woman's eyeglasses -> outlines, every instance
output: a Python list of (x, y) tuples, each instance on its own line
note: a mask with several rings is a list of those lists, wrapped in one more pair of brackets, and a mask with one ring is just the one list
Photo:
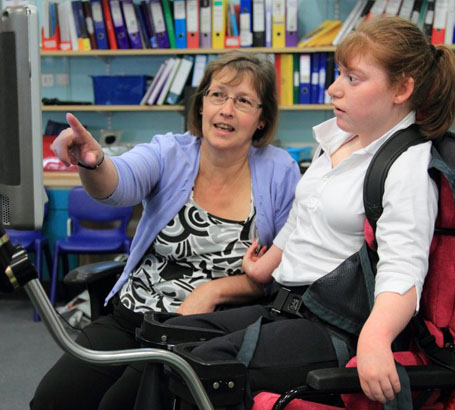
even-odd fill
[(211, 90), (209, 89), (205, 91), (204, 95), (212, 105), (222, 105), (229, 99), (233, 99), (234, 107), (243, 112), (247, 113), (262, 108), (262, 104), (256, 102), (256, 101), (243, 97), (229, 97), (225, 92), (217, 90)]

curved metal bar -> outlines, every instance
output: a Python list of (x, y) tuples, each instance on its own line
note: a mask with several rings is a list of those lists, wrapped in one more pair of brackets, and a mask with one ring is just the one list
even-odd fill
[(192, 393), (198, 408), (204, 410), (213, 410), (213, 407), (206, 393), (204, 388), (197, 375), (190, 365), (181, 357), (174, 353), (164, 350), (148, 348), (129, 350), (105, 351), (97, 351), (85, 348), (77, 344), (68, 334), (60, 321), (41, 284), (36, 278), (23, 285), (29, 297), (38, 311), (42, 319), (55, 341), (62, 349), (78, 359), (97, 364), (113, 365), (141, 361), (163, 363), (168, 365), (179, 373), (182, 377)]

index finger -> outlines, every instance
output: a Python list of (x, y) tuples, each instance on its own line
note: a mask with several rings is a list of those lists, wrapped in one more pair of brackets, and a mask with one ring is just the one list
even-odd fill
[(66, 113), (66, 119), (68, 124), (71, 128), (73, 131), (75, 135), (80, 136), (88, 132), (74, 115), (70, 113)]

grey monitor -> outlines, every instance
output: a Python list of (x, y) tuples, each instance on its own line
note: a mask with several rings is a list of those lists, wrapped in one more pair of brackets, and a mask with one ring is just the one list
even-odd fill
[(0, 13), (0, 208), (1, 222), (5, 228), (26, 229), (38, 229), (42, 225), (46, 196), (43, 184), (41, 117), (40, 78), (39, 26), (36, 6), (28, 5), (26, 6), (7, 7)]

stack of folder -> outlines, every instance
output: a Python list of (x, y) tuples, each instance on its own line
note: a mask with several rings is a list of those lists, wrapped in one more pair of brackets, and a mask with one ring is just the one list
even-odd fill
[[(183, 89), (193, 71), (193, 78), (196, 76), (203, 77), (199, 71), (205, 69), (205, 64), (201, 65), (200, 60), (207, 56), (195, 56), (198, 60), (195, 66), (194, 61), (195, 57), (190, 55), (186, 55), (182, 57), (171, 57), (165, 60), (161, 65), (152, 82), (146, 91), (140, 103), (142, 105), (162, 105), (164, 104), (175, 105), (179, 103), (183, 95)], [(194, 64), (195, 69), (192, 68)], [(196, 67), (198, 71), (196, 74)]]
[(455, 0), (358, 0), (351, 12), (346, 19), (336, 37), (333, 41), (333, 45), (339, 44), (347, 34), (354, 30), (364, 21), (380, 16), (398, 16), (413, 22), (424, 32), (432, 44), (455, 44)]
[(298, 46), (298, 0), (63, 0), (59, 1), (43, 0), (42, 48), (56, 50), (129, 49), (160, 48), (206, 48), (217, 49), (247, 47), (267, 47), (280, 48)]
[(298, 47), (307, 47), (326, 46), (330, 46), (340, 30), (342, 26), (342, 22), (338, 20), (325, 20), (314, 30), (309, 33), (299, 40)]
[(315, 52), (313, 53), (275, 54), (273, 58), (277, 75), (277, 81), (279, 101), (280, 105), (285, 106), (290, 106), (298, 104), (330, 104), (330, 98), (327, 93), (327, 89), (334, 80), (337, 71), (333, 52)]

